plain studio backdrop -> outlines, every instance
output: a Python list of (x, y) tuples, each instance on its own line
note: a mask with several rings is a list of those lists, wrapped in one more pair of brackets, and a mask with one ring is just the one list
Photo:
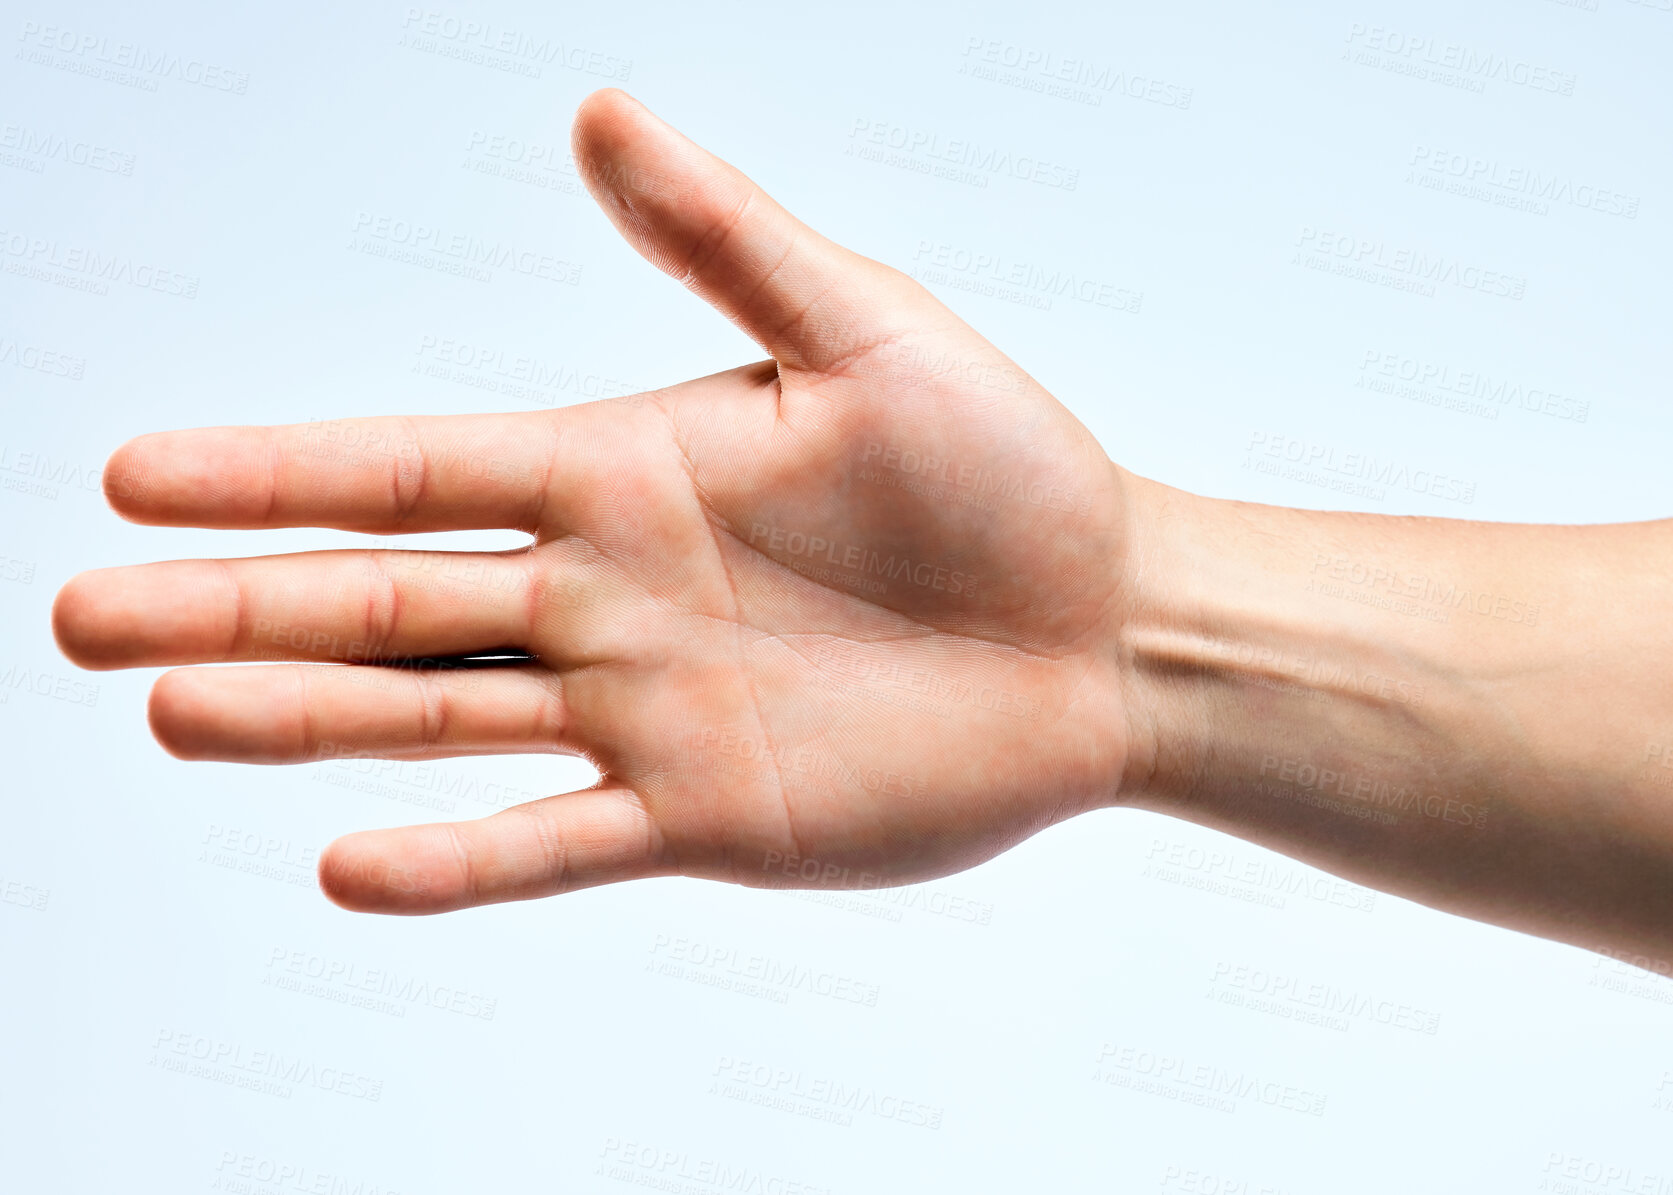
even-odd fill
[[(1163, 1192), (1673, 1191), (1673, 984), (1603, 958), (1375, 895), (1239, 841), (1152, 815), (1108, 811), (1057, 827), (979, 869), (915, 888), (848, 896), (766, 893), (674, 878), (420, 920), (350, 916), (314, 890), (314, 852), (354, 828), (471, 816), (589, 782), (584, 765), (541, 758), (263, 768), (176, 762), (150, 740), (142, 711), (154, 672), (82, 674), (57, 655), (47, 627), (52, 594), (80, 569), (182, 556), (255, 554), (370, 541), (334, 532), (219, 533), (126, 526), (104, 507), (97, 470), (128, 436), (173, 427), (550, 407), (667, 384), (761, 357), (740, 332), (636, 256), (586, 196), (566, 155), (570, 115), (591, 89), (623, 85), (832, 238), (913, 273), (1066, 402), (1125, 466), (1187, 489), (1278, 504), (1499, 520), (1593, 522), (1673, 514), (1667, 462), (1673, 4), (1656, 2), (1030, 4), (265, 6), (37, 2), (0, 17), (0, 728), (0, 1188), (7, 1191), (608, 1192)], [(507, 252), (487, 268), (435, 251), (455, 238)], [(515, 535), (424, 536), (424, 545), (511, 546)]]

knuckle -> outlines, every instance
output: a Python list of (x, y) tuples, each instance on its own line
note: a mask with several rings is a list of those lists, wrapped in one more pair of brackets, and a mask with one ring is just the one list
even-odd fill
[(369, 656), (374, 659), (385, 658), (396, 639), (399, 628), (400, 610), (400, 597), (398, 583), (382, 559), (375, 554), (367, 557), (369, 575), (366, 589), (363, 625), (363, 637)]

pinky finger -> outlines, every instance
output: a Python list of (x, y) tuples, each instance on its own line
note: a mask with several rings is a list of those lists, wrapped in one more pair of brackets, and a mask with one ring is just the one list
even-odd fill
[(636, 792), (622, 787), (597, 787), (519, 805), (479, 820), (359, 832), (334, 840), (320, 857), (320, 887), (333, 902), (351, 911), (393, 914), (433, 914), (492, 903), (539, 898), (573, 890), (632, 879), (672, 874), (676, 871), (657, 824)]

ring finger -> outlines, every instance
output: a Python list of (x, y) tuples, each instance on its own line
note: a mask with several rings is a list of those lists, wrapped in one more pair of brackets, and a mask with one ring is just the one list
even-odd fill
[(186, 668), (164, 673), (152, 690), (149, 713), (154, 734), (169, 752), (183, 759), (268, 764), (295, 764), (349, 756), (415, 760), (488, 753), (578, 752), (580, 746), (558, 673), (526, 665), (434, 670), (301, 664), (226, 668)]

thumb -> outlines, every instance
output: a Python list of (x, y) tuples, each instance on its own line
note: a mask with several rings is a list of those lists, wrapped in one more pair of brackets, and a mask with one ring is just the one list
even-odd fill
[(625, 237), (649, 262), (681, 281), (722, 312), (784, 365), (819, 371), (852, 359), (906, 329), (903, 317), (927, 293), (902, 274), (829, 241), (792, 216), (745, 175), (680, 134), (623, 91), (605, 88), (588, 96), (578, 110), (571, 135), (575, 163), (593, 196)]

